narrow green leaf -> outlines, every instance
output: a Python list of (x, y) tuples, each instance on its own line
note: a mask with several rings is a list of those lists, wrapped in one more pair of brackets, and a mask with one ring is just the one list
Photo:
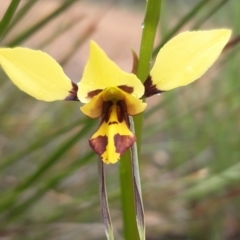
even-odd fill
[(97, 22), (90, 24), (89, 25), (85, 32), (81, 33), (81, 35), (74, 41), (70, 50), (65, 54), (64, 58), (63, 58), (59, 61), (61, 65), (65, 65), (74, 54), (75, 52), (76, 54), (76, 49), (80, 49), (79, 48), (89, 37), (95, 30), (96, 27), (99, 22), (99, 19), (98, 22)]
[(33, 173), (24, 181), (16, 187), (13, 191), (8, 193), (5, 198), (1, 200), (0, 207), (0, 212), (5, 211), (13, 204), (22, 192), (33, 184), (36, 180), (40, 178), (45, 171), (46, 171), (59, 160), (61, 159), (61, 158), (69, 149), (71, 147), (83, 136), (87, 133), (93, 124), (94, 121), (89, 121), (87, 125), (79, 132), (77, 132), (74, 136), (70, 138), (56, 149), (43, 163), (37, 170)]
[(7, 10), (4, 15), (2, 20), (0, 24), (0, 40), (2, 36), (3, 35), (10, 23), (12, 19), (19, 4), (20, 4), (21, 0), (12, 0)]
[(219, 2), (211, 9), (205, 14), (204, 15), (192, 28), (192, 29), (196, 30), (194, 29), (199, 29), (204, 22), (205, 22), (215, 13), (225, 4), (229, 2), (231, 0), (223, 0)]
[(31, 8), (34, 4), (35, 4), (40, 0), (30, 0), (26, 2), (25, 3), (14, 16), (14, 17), (8, 27), (5, 31), (3, 37), (7, 35), (13, 27), (17, 25), (19, 22)]
[(240, 173), (239, 175), (240, 167), (240, 163), (234, 164), (236, 165), (231, 166), (227, 169), (217, 174), (215, 174), (201, 181), (193, 187), (190, 188), (185, 191), (181, 194), (180, 193), (180, 197), (182, 197), (185, 199), (195, 200), (196, 199), (200, 199), (208, 195), (208, 194), (212, 194), (215, 190), (216, 192), (219, 190), (224, 188), (229, 185), (238, 184), (240, 179)]
[[(140, 240), (145, 240), (145, 225), (144, 210), (142, 197), (141, 184), (139, 169), (138, 158), (137, 144), (135, 142), (131, 148), (132, 170), (133, 180), (134, 195), (135, 201), (135, 205), (136, 219)], [(132, 118), (133, 117), (129, 117), (130, 123), (130, 128), (133, 133), (135, 133), (134, 122)]]
[(89, 153), (88, 153), (83, 156), (79, 157), (74, 161), (73, 160), (73, 164), (64, 169), (60, 172), (56, 174), (51, 178), (41, 183), (39, 187), (37, 187), (36, 193), (29, 197), (29, 198), (19, 205), (18, 206), (16, 201), (14, 203), (6, 214), (4, 225), (8, 224), (17, 218), (21, 216), (21, 212), (22, 213), (27, 209), (28, 209), (40, 198), (50, 189), (51, 189), (57, 186), (60, 182), (61, 181), (68, 176), (74, 171), (78, 168), (84, 165), (90, 161), (93, 157), (95, 153), (91, 152)]
[(88, 120), (87, 118), (83, 118), (67, 125), (60, 129), (54, 132), (51, 132), (48, 134), (43, 138), (38, 139), (34, 142), (29, 145), (25, 148), (15, 153), (14, 153), (3, 160), (1, 161), (0, 166), (0, 172), (4, 170), (4, 169), (25, 156), (30, 154), (34, 151), (38, 149), (47, 144), (53, 140), (57, 137), (63, 134), (76, 127), (77, 126), (85, 125), (86, 124)]
[[(41, 49), (48, 45), (58, 38), (59, 37), (64, 34), (68, 34), (65, 32), (69, 31), (79, 23), (83, 18), (83, 16), (79, 16), (79, 17), (73, 20), (72, 19), (68, 22), (62, 26), (52, 33), (53, 34), (48, 36), (38, 45), (37, 49)], [(62, 63), (59, 65), (64, 66)]]
[(113, 228), (112, 225), (109, 208), (108, 205), (108, 199), (107, 194), (105, 177), (104, 164), (102, 160), (100, 158), (98, 161), (99, 183), (99, 186), (100, 202), (102, 217), (105, 228), (105, 232), (108, 240), (114, 240)]
[(42, 20), (35, 24), (31, 27), (27, 29), (18, 36), (13, 40), (7, 43), (8, 46), (14, 46), (19, 44), (23, 41), (29, 37), (41, 28), (52, 20), (68, 8), (78, 0), (70, 0), (68, 1), (64, 1), (62, 5), (60, 6), (46, 17)]

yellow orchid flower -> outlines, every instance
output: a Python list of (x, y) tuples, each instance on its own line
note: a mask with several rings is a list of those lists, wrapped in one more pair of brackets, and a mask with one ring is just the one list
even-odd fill
[(137, 115), (145, 110), (146, 104), (140, 99), (146, 97), (178, 87), (186, 85), (201, 77), (216, 60), (230, 37), (232, 31), (224, 29), (219, 30), (203, 31), (184, 32), (178, 35), (168, 42), (164, 46), (159, 52), (155, 62), (144, 84), (132, 73), (127, 73), (123, 71), (113, 62), (109, 59), (96, 43), (91, 42), (89, 59), (85, 67), (81, 81), (76, 85), (66, 76), (58, 63), (48, 55), (40, 51), (32, 50), (25, 48), (0, 48), (0, 65), (12, 81), (16, 85), (23, 91), (37, 99), (46, 101), (67, 100), (81, 101), (84, 105), (80, 108), (83, 113), (91, 118), (101, 118), (101, 122), (99, 128), (93, 135), (89, 141), (91, 147), (102, 159), (106, 163), (114, 163), (118, 161), (122, 155), (136, 140), (135, 136), (130, 130), (128, 116)]

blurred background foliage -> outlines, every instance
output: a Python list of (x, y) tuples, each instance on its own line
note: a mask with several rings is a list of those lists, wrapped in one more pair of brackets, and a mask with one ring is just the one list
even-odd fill
[[(239, 13), (240, 2), (236, 0), (163, 0), (160, 26), (156, 42), (156, 49), (178, 32), (186, 30), (221, 28), (231, 28), (233, 32), (232, 39), (237, 39), (224, 52), (215, 65), (197, 82), (185, 88), (180, 88), (149, 99), (144, 125), (142, 149), (142, 154), (140, 162), (147, 229), (147, 240), (183, 239), (196, 240), (211, 240), (240, 239), (240, 112), (240, 74), (239, 63), (240, 59), (238, 42), (240, 31)], [(88, 148), (88, 139), (97, 127), (98, 122), (87, 118), (79, 112), (79, 102), (58, 102), (48, 103), (37, 101), (18, 90), (1, 71), (0, 78), (0, 239), (6, 240), (75, 239), (105, 239), (100, 212), (98, 189), (97, 158)], [(112, 1), (48, 0), (21, 0), (9, 26), (4, 30), (1, 40), (1, 46), (25, 46), (46, 51), (59, 61), (67, 73), (75, 82), (79, 81), (85, 63), (87, 59), (89, 39), (93, 39), (99, 43), (111, 58), (123, 68), (130, 71), (132, 62), (129, 48), (139, 49), (145, 2), (120, 0)], [(116, 239), (122, 239), (121, 208), (119, 198), (118, 164), (106, 167), (108, 192)], [(0, 16), (2, 20), (10, 3), (15, 1), (5, 0), (0, 2)]]

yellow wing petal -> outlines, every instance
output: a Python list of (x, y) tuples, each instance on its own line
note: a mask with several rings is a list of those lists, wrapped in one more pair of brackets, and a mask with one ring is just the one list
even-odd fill
[(69, 98), (70, 93), (73, 88), (72, 82), (70, 80), (64, 73), (62, 69), (58, 63), (52, 58), (47, 54), (40, 51), (23, 48), (2, 48), (0, 51), (0, 64), (5, 72), (13, 82), (16, 85), (23, 91), (39, 100), (49, 101), (62, 100), (67, 98), (71, 101), (71, 97)]
[(152, 85), (156, 85), (157, 89), (164, 91), (170, 90), (177, 87), (186, 85), (192, 82), (202, 76), (207, 70), (216, 60), (220, 54), (223, 48), (229, 39), (231, 34), (230, 30), (223, 29), (221, 30), (201, 31), (187, 32), (182, 33), (178, 35), (168, 42), (160, 51), (157, 56), (156, 61), (150, 73)]
[(108, 87), (115, 86), (126, 86), (132, 88), (131, 94), (139, 99), (143, 95), (144, 91), (144, 88), (140, 80), (133, 74), (127, 73), (123, 71), (113, 62), (112, 62), (96, 43), (91, 42), (90, 49), (90, 56), (84, 70), (83, 76), (81, 80), (78, 85), (79, 87), (78, 93), (78, 97), (81, 102), (85, 103), (89, 102), (91, 97), (89, 93), (90, 93), (96, 90), (102, 90)]

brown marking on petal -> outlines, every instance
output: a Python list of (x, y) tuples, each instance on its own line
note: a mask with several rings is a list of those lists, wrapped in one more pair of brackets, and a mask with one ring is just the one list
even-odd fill
[(90, 99), (97, 95), (101, 92), (102, 92), (102, 89), (99, 89), (95, 90), (88, 92), (87, 98), (91, 98)]
[(124, 107), (125, 103), (123, 100), (121, 100), (117, 102), (117, 114), (118, 122), (119, 122), (121, 123), (124, 119), (124, 113), (125, 115), (124, 111)]
[(134, 91), (133, 87), (132, 87), (125, 85), (121, 85), (117, 87), (124, 91), (130, 94), (133, 93), (133, 89)]
[(95, 138), (89, 140), (89, 144), (94, 151), (100, 156), (106, 151), (106, 149), (108, 142), (107, 136), (99, 136)]
[(117, 124), (119, 123), (116, 121), (111, 121), (113, 122), (109, 122), (108, 125)]
[(164, 92), (164, 91), (157, 89), (156, 85), (153, 85), (152, 79), (150, 75), (149, 75), (144, 83), (145, 90), (144, 95), (143, 97), (146, 98), (154, 95), (157, 94)]
[(114, 144), (116, 148), (116, 152), (120, 153), (120, 156), (122, 156), (127, 149), (133, 145), (136, 140), (136, 137), (134, 136), (129, 136), (117, 134), (114, 137)]
[(74, 83), (74, 82), (70, 82), (72, 83), (72, 88), (69, 92), (69, 94), (65, 99), (65, 100), (70, 101), (79, 101), (78, 97), (77, 96), (78, 87), (77, 84)]
[(128, 117), (126, 105), (124, 100), (119, 100), (117, 103), (117, 113), (118, 121), (121, 123), (124, 119), (125, 121), (126, 122), (128, 127), (130, 126), (129, 119)]
[(107, 102), (103, 102), (102, 110), (102, 114), (103, 114), (102, 120), (101, 122), (105, 121), (107, 123), (109, 121), (110, 115), (111, 113), (110, 108), (113, 104), (113, 102), (111, 101), (105, 101)]
[[(118, 123), (120, 123), (125, 120), (127, 124), (128, 128), (130, 126), (125, 102), (124, 100), (120, 100), (116, 102), (117, 106), (117, 117)], [(103, 102), (102, 113), (103, 113), (102, 118), (101, 124), (104, 120), (107, 124), (108, 122), (108, 125), (115, 124), (115, 120), (114, 122), (109, 122), (110, 114), (111, 116), (111, 111), (110, 109), (111, 107), (114, 103), (111, 101), (105, 101), (107, 102)]]

